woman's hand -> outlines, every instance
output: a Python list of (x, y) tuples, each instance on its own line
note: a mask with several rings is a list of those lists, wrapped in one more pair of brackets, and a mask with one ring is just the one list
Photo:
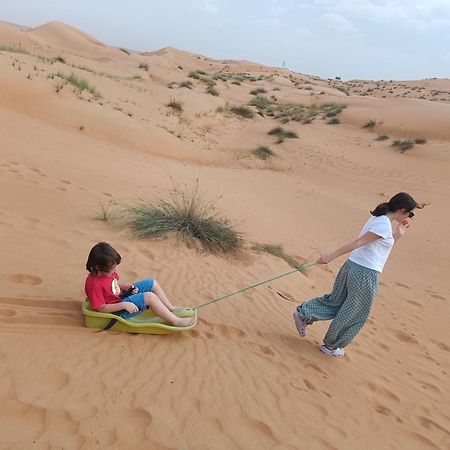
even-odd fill
[(138, 312), (139, 309), (138, 308), (134, 303), (130, 302), (122, 302), (121, 304), (125, 310), (129, 313), (133, 313)]
[(321, 255), (319, 259), (317, 261), (318, 264), (327, 264), (333, 260), (334, 258), (331, 254), (327, 254), (325, 255)]
[(403, 236), (409, 226), (409, 224), (408, 220), (405, 219), (405, 220), (398, 224), (394, 234), (394, 238), (396, 239)]

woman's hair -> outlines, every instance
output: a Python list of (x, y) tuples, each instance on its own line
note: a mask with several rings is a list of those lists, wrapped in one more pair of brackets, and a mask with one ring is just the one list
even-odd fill
[(390, 212), (395, 212), (401, 209), (405, 209), (406, 212), (409, 212), (416, 208), (421, 209), (426, 205), (424, 204), (418, 204), (408, 193), (400, 192), (392, 197), (389, 202), (385, 202), (378, 205), (374, 210), (369, 212), (374, 216), (381, 216), (386, 214)]
[(88, 258), (86, 265), (86, 268), (90, 273), (95, 275), (101, 272), (105, 272), (111, 269), (112, 266), (120, 264), (121, 260), (120, 254), (109, 244), (105, 242), (100, 242), (93, 247), (90, 252)]

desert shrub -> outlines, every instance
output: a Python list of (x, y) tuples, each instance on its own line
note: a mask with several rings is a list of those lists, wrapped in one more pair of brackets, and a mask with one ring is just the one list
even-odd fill
[(425, 138), (421, 137), (417, 138), (414, 139), (415, 144), (425, 144), (427, 142)]
[(275, 128), (274, 128), (268, 132), (269, 135), (273, 135), (284, 138), (298, 138), (298, 135), (294, 132), (285, 130), (281, 127), (277, 127)]
[(200, 74), (199, 74), (195, 71), (190, 71), (188, 75), (189, 78), (197, 79), (201, 79)]
[(138, 64), (138, 68), (141, 69), (145, 69), (143, 70), (148, 71), (149, 67), (150, 66), (146, 63), (141, 62)]
[(239, 116), (249, 119), (254, 117), (254, 114), (252, 110), (247, 107), (243, 106), (232, 106), (230, 109), (230, 111)]
[(365, 124), (364, 124), (362, 128), (366, 128), (373, 129), (376, 125), (376, 121), (374, 120), (370, 120)]
[(266, 89), (262, 88), (257, 88), (250, 91), (250, 94), (255, 95), (267, 93)]
[(269, 148), (265, 146), (259, 146), (259, 147), (252, 151), (252, 152), (256, 157), (260, 159), (265, 160), (271, 157), (275, 156), (275, 153)]
[(0, 51), (4, 51), (12, 53), (16, 53), (29, 54), (29, 53), (27, 50), (20, 46), (18, 47), (11, 46), (0, 44)]
[(340, 121), (338, 117), (332, 117), (328, 119), (326, 123), (332, 125), (336, 125), (340, 123)]
[(119, 48), (119, 50), (127, 54), (128, 55), (132, 54), (130, 52), (130, 51), (124, 48)]
[(83, 92), (85, 90), (92, 94), (95, 98), (102, 98), (101, 94), (97, 91), (95, 87), (89, 84), (87, 80), (82, 78), (78, 78), (74, 73), (69, 74), (71, 75), (66, 75), (61, 72), (56, 73), (58, 74), (51, 74), (50, 77), (53, 78), (56, 76), (65, 80), (79, 90), (79, 92)]
[(392, 144), (393, 147), (397, 148), (403, 153), (407, 150), (408, 150), (414, 147), (415, 143), (413, 140), (394, 140), (394, 142)]
[(286, 253), (281, 245), (261, 244), (254, 244), (252, 247), (253, 250), (260, 252), (265, 252), (282, 259), (288, 263), (291, 267), (297, 268), (301, 267), (302, 264), (293, 257)]
[(378, 135), (376, 139), (374, 140), (379, 141), (384, 141), (389, 139), (389, 136), (385, 134), (381, 134), (383, 135)]
[(241, 235), (233, 228), (228, 219), (220, 217), (215, 213), (214, 203), (205, 201), (199, 193), (197, 185), (193, 192), (188, 193), (177, 190), (173, 192), (169, 201), (160, 199), (153, 204), (133, 207), (124, 211), (124, 217), (131, 226), (135, 236), (142, 238), (149, 238), (161, 236), (170, 233), (175, 233), (189, 245), (199, 246), (204, 249), (211, 252), (230, 252), (239, 248), (242, 244)]
[(183, 108), (182, 103), (173, 99), (172, 98), (166, 106), (173, 109), (174, 111), (178, 112), (182, 112), (183, 110)]
[(272, 103), (270, 100), (270, 99), (263, 95), (257, 95), (256, 97), (249, 102), (249, 105), (255, 106), (260, 109), (264, 110), (265, 109)]
[(179, 83), (179, 87), (181, 88), (185, 88), (192, 89), (193, 85), (193, 83), (189, 80), (185, 80), (187, 81), (181, 81), (183, 82)]
[(59, 62), (65, 64), (66, 64), (66, 62), (65, 58), (61, 56), (58, 56), (54, 58), (55, 63), (56, 62)]

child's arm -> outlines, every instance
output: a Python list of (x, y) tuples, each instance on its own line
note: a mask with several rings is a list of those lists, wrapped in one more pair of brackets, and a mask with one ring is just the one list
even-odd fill
[(358, 248), (368, 244), (382, 237), (372, 232), (368, 232), (363, 235), (357, 239), (337, 249), (333, 252), (329, 254), (322, 255), (317, 261), (318, 264), (326, 264), (330, 262), (336, 258), (352, 251)]
[(139, 290), (138, 289), (137, 287), (131, 284), (125, 285), (127, 284), (119, 284), (120, 290), (121, 288), (121, 294), (119, 295), (122, 295), (126, 293), (128, 293), (128, 295), (133, 294), (137, 294)]
[(97, 309), (99, 312), (110, 313), (118, 311), (125, 309), (128, 313), (133, 313), (138, 311), (138, 307), (134, 304), (130, 302), (117, 302), (119, 303), (115, 303), (105, 304), (101, 307)]

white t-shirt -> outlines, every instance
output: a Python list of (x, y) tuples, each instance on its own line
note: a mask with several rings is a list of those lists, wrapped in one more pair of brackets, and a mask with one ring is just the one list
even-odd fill
[(386, 215), (376, 217), (374, 216), (369, 219), (363, 227), (360, 233), (359, 237), (369, 232), (375, 233), (381, 237), (372, 242), (354, 250), (349, 257), (350, 260), (360, 265), (377, 271), (381, 273), (394, 243), (391, 222)]

